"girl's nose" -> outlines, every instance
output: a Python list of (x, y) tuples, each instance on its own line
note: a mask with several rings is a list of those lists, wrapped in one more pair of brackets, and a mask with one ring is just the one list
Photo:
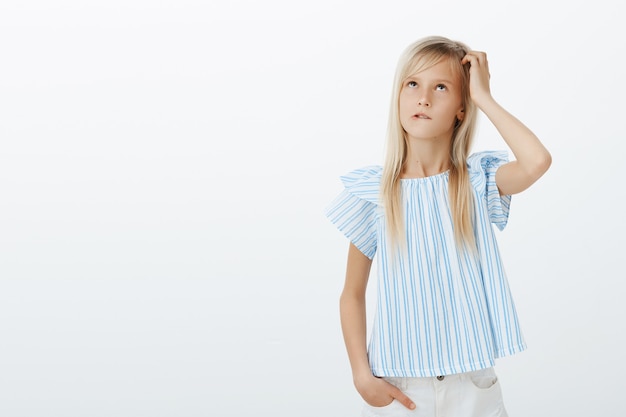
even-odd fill
[(423, 97), (418, 100), (418, 106), (430, 107), (430, 101), (427, 97)]

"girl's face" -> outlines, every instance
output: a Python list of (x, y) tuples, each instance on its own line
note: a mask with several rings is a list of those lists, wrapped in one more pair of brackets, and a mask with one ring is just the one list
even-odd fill
[(438, 63), (413, 75), (404, 80), (399, 97), (399, 114), (401, 125), (411, 140), (451, 140), (457, 118), (462, 121), (463, 115), (461, 88), (459, 77), (453, 72), (448, 59), (444, 59)]

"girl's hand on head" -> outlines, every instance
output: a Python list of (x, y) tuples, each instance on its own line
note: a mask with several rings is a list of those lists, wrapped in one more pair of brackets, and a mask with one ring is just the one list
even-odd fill
[(475, 104), (480, 108), (482, 103), (486, 100), (491, 98), (490, 85), (489, 81), (490, 77), (488, 63), (486, 53), (478, 51), (469, 51), (462, 60), (462, 64), (470, 63), (470, 80), (469, 85), (470, 91), (470, 95)]
[(383, 407), (392, 403), (394, 399), (398, 401), (407, 408), (412, 410), (415, 409), (415, 403), (399, 389), (383, 379), (370, 375), (360, 380), (354, 382), (357, 390), (364, 400), (370, 405), (376, 407)]

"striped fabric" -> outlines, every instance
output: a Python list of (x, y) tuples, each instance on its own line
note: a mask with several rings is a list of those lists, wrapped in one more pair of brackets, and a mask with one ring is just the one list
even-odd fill
[(498, 167), (507, 161), (507, 152), (488, 152), (473, 153), (467, 160), (475, 198), (475, 234), (478, 250), (473, 254), (457, 250), (454, 239), (448, 192), (448, 172), (424, 178), (401, 180), (407, 236), (406, 252), (392, 251), (386, 235), (384, 216), (379, 193), (382, 167), (372, 166), (356, 170), (341, 178), (345, 188), (326, 210), (326, 215), (351, 242), (371, 260), (377, 255), (377, 304), (368, 349), (370, 365), (375, 376), (426, 377), (466, 372), (493, 366), (496, 358), (520, 352), (526, 348), (497, 245), (493, 224), (501, 230), (505, 227), (508, 219), (510, 196), (500, 196), (495, 181), (495, 173)]

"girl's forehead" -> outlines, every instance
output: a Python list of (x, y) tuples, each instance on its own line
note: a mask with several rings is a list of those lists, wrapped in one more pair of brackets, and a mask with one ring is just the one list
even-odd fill
[(459, 76), (459, 70), (460, 64), (455, 65), (449, 57), (443, 57), (438, 59), (424, 60), (420, 60), (408, 68), (406, 78), (414, 77), (426, 74), (440, 76), (451, 80), (458, 80)]

